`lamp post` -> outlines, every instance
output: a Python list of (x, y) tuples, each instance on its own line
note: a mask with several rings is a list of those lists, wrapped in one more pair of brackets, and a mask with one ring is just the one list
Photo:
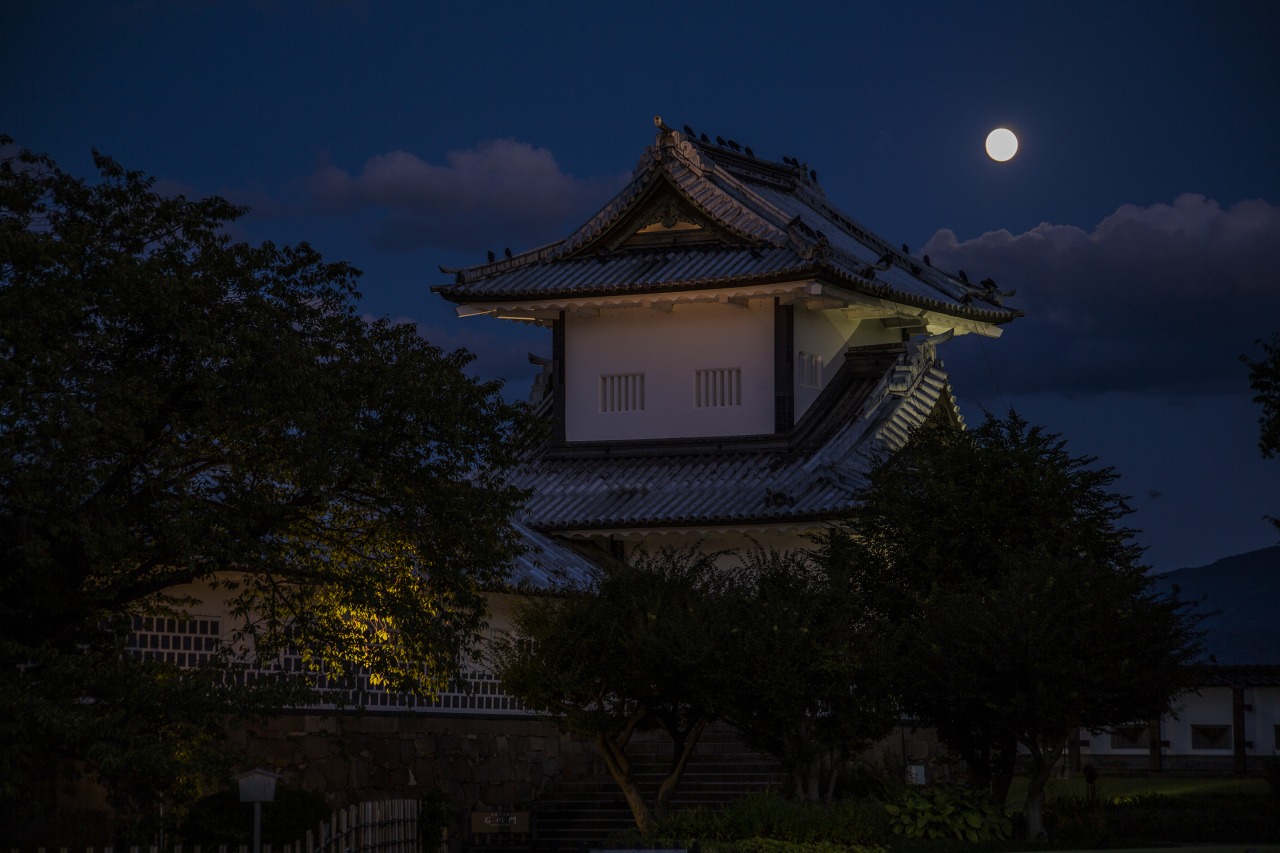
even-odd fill
[(254, 809), (253, 853), (261, 853), (261, 806), (263, 802), (273, 802), (277, 781), (283, 777), (279, 774), (261, 769), (253, 769), (237, 776), (241, 802), (253, 802)]

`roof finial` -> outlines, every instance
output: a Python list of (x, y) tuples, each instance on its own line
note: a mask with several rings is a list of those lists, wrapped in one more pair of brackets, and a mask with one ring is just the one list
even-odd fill
[(655, 115), (653, 120), (656, 127), (661, 131), (665, 133), (672, 132), (672, 129), (666, 125), (660, 115)]

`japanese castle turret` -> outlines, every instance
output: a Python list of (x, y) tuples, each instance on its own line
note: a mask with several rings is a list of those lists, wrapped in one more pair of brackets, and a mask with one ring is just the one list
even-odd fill
[(550, 440), (529, 459), (518, 480), (533, 492), (522, 522), (542, 549), (568, 538), (616, 544), (663, 532), (706, 536), (809, 530), (848, 511), (872, 456), (897, 448), (912, 430), (932, 418), (958, 425), (959, 413), (935, 349), (956, 334), (1000, 335), (1002, 325), (1018, 317), (990, 279), (978, 285), (934, 267), (870, 232), (827, 200), (812, 171), (797, 161), (767, 162), (746, 149), (671, 129), (656, 117), (657, 137), (643, 152), (630, 182), (590, 220), (559, 242), (477, 266), (444, 270), (454, 282), (433, 288), (464, 317), (485, 316), (548, 327), (552, 351), (535, 386), (535, 403), (549, 421)]

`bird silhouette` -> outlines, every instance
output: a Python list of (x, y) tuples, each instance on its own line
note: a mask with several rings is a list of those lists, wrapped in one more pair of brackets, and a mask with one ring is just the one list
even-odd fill
[(818, 180), (818, 175), (816, 170), (810, 170), (810, 177), (812, 181), (816, 183)]
[(925, 254), (922, 259), (927, 267), (931, 267), (931, 260), (928, 254)]
[(693, 129), (689, 125), (685, 124), (683, 128), (685, 135), (692, 138), (696, 135)]
[(504, 256), (509, 259), (512, 258), (512, 252), (509, 247), (504, 249)]
[(994, 290), (996, 286), (995, 282), (992, 278), (988, 277), (983, 279), (980, 283), (983, 287), (990, 290)]
[(491, 250), (487, 252), (487, 257), (489, 262), (495, 261), (496, 257), (495, 253)]
[(709, 139), (706, 133), (701, 133), (699, 138), (702, 143), (709, 143)]
[(728, 147), (735, 151), (740, 151), (741, 147), (735, 140), (729, 139), (726, 143)]
[(727, 144), (724, 138), (720, 136), (716, 136), (715, 138), (717, 145), (723, 147)]
[(958, 270), (958, 277), (962, 282), (969, 283), (969, 279), (967, 275), (964, 270)]
[(910, 252), (908, 244), (904, 243), (901, 246), (902, 252), (905, 254), (909, 254)]
[(744, 153), (749, 157), (754, 158), (754, 154), (751, 147), (747, 146), (748, 147), (744, 147)]

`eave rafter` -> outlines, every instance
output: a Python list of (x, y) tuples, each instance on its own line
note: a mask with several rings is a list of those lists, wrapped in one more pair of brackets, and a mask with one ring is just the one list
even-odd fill
[(505, 319), (546, 325), (564, 313), (569, 316), (598, 316), (602, 310), (639, 308), (669, 313), (678, 305), (710, 303), (747, 308), (752, 300), (771, 299), (806, 310), (839, 310), (852, 320), (879, 320), (894, 328), (917, 329), (933, 334), (952, 329), (957, 334), (975, 333), (989, 337), (999, 337), (1003, 330), (991, 323), (963, 318), (852, 291), (815, 281), (800, 281), (727, 288), (602, 295), (552, 297), (544, 299), (462, 303), (454, 308), (459, 317), (487, 315)]

